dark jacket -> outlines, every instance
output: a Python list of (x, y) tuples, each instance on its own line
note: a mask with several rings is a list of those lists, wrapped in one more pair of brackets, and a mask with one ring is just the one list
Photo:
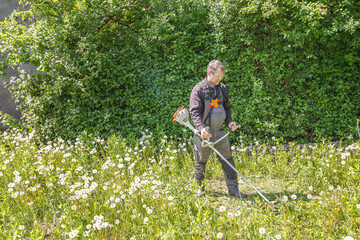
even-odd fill
[[(191, 93), (190, 98), (190, 107), (189, 111), (195, 128), (200, 132), (206, 126), (204, 122), (204, 116), (205, 105), (205, 101), (208, 100), (213, 99), (215, 95), (215, 90), (211, 87), (208, 82), (206, 77), (205, 79), (195, 85)], [(225, 123), (227, 125), (232, 122), (231, 106), (228, 95), (228, 90), (224, 84), (220, 83), (217, 87), (221, 92), (223, 96), (224, 100), (222, 104), (224, 107), (226, 115)]]

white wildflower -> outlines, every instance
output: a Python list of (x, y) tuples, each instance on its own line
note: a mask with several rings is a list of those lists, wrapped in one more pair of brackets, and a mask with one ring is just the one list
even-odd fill
[(68, 233), (69, 237), (70, 239), (71, 237), (71, 239), (76, 237), (77, 235), (77, 230), (75, 230), (73, 231)]

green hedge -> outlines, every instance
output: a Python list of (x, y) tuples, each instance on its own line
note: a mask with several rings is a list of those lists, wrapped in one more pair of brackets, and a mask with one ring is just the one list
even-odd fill
[[(157, 134), (180, 135), (183, 128), (171, 122), (172, 115), (179, 106), (188, 106), (190, 93), (193, 86), (205, 77), (207, 63), (214, 58), (221, 60), (227, 68), (227, 74), (223, 82), (228, 86), (233, 107), (234, 119), (242, 125), (242, 134), (248, 139), (265, 139), (273, 136), (290, 141), (309, 141), (325, 137), (337, 139), (355, 135), (356, 119), (360, 117), (359, 41), (359, 14), (360, 4), (357, 0), (327, 1), (266, 1), (162, 0), (112, 1), (105, 3), (99, 0), (86, 1), (74, 0), (63, 2), (43, 0), (27, 0), (31, 7), (29, 11), (16, 13), (1, 25), (1, 53), (10, 52), (5, 62), (0, 65), (3, 71), (8, 64), (14, 67), (20, 63), (29, 63), (37, 66), (40, 74), (24, 74), (13, 82), (11, 90), (21, 102), (20, 108), (28, 123), (41, 135), (51, 137), (74, 138), (84, 131), (98, 135), (107, 136), (114, 134), (136, 135), (148, 127)], [(21, 16), (25, 22), (19, 24)]]
[[(359, 11), (360, 3), (356, 1), (280, 1), (272, 4), (268, 1), (248, 1), (245, 5), (234, 1), (229, 8), (231, 19), (220, 19), (223, 23), (223, 28), (219, 29), (220, 34), (226, 32), (229, 37), (224, 44), (226, 51), (224, 56), (234, 56), (233, 51), (237, 51), (238, 57), (225, 58), (237, 79), (229, 85), (237, 89), (235, 102), (241, 108), (235, 114), (236, 118), (243, 122), (247, 132), (260, 138), (271, 135), (284, 137), (288, 140), (296, 140), (300, 139), (311, 140), (324, 137), (341, 138), (355, 133), (356, 119), (360, 115), (359, 42), (359, 20)], [(237, 21), (240, 24), (231, 24)]]

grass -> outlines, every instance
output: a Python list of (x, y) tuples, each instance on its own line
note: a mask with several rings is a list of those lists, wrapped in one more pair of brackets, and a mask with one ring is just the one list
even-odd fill
[(293, 147), (289, 151), (279, 145), (273, 146), (271, 155), (261, 150), (244, 151), (240, 146), (233, 146), (233, 153), (237, 169), (245, 176), (270, 200), (279, 200), (279, 215), (272, 214), (269, 208), (263, 208), (264, 202), (251, 187), (239, 178), (240, 190), (250, 195), (246, 200), (228, 198), (222, 170), (214, 154), (209, 161), (206, 172), (206, 193), (204, 197), (197, 197), (195, 183), (193, 176), (194, 165), (191, 145), (189, 139), (164, 137), (160, 144), (154, 145), (152, 135), (147, 132), (137, 141), (131, 141), (117, 137), (106, 140), (82, 136), (74, 142), (59, 140), (42, 143), (32, 135), (23, 135), (17, 130), (0, 135), (0, 239), (225, 239), (344, 239), (360, 239), (360, 205), (359, 188), (360, 156), (359, 143), (340, 148), (325, 144), (310, 148)]

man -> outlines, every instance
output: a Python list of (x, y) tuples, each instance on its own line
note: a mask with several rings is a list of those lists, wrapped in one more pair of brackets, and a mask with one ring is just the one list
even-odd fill
[[(225, 68), (221, 62), (217, 60), (212, 60), (207, 67), (207, 77), (203, 80), (195, 85), (191, 93), (190, 100), (190, 108), (189, 110), (195, 127), (201, 134), (202, 138), (209, 138), (213, 142), (220, 138), (226, 134), (223, 124), (225, 122), (228, 127), (233, 131), (238, 128), (237, 124), (232, 120), (231, 108), (227, 89), (224, 84), (220, 83), (225, 73)], [(194, 139), (195, 173), (195, 176), (199, 190), (199, 197), (205, 192), (205, 187), (203, 182), (206, 164), (211, 153), (211, 149), (208, 147), (202, 147), (201, 145), (202, 139), (195, 134)], [(237, 173), (224, 161), (218, 156), (218, 160), (220, 161), (225, 177), (229, 195), (244, 198), (248, 196), (239, 192), (237, 177)], [(214, 146), (233, 166), (235, 166), (231, 151), (230, 143), (227, 137)], [(210, 127), (210, 132), (207, 131), (206, 127)]]

